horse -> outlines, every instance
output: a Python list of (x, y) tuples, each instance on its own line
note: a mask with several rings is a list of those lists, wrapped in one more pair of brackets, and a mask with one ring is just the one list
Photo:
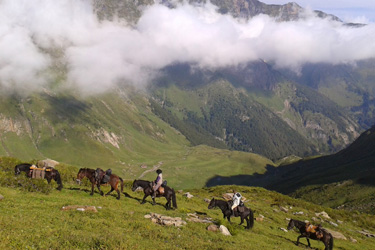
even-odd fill
[(26, 174), (27, 175), (28, 175), (30, 171), (30, 166), (31, 168), (32, 164), (26, 163), (21, 163), (23, 164), (19, 164), (15, 166), (15, 175), (19, 175), (21, 172), (25, 172)]
[(299, 243), (299, 239), (305, 237), (307, 240), (308, 246), (311, 247), (309, 239), (318, 240), (323, 242), (325, 246), (325, 250), (332, 250), (333, 248), (333, 237), (327, 230), (323, 229), (320, 231), (323, 233), (323, 237), (319, 238), (318, 239), (317, 234), (308, 232), (306, 230), (306, 224), (305, 222), (293, 219), (290, 219), (287, 229), (290, 230), (294, 228), (295, 227), (299, 230), (301, 235), (299, 236), (298, 236), (296, 244), (297, 246)]
[(240, 217), (241, 221), (239, 225), (242, 225), (245, 219), (246, 219), (247, 224), (246, 229), (250, 229), (253, 227), (254, 223), (254, 214), (252, 210), (251, 209), (244, 206), (244, 210), (243, 212), (239, 212), (237, 208), (232, 214), (231, 206), (229, 202), (224, 200), (219, 200), (214, 198), (213, 197), (208, 206), (208, 209), (212, 209), (216, 207), (220, 208), (223, 214), (223, 218), (225, 219), (226, 217), (229, 222), (231, 222), (229, 218), (233, 215), (235, 217)]
[(124, 184), (123, 179), (115, 174), (111, 174), (108, 182), (103, 182), (104, 176), (105, 176), (105, 172), (101, 169), (99, 169), (99, 174), (96, 179), (96, 171), (95, 169), (85, 168), (80, 168), (77, 175), (76, 182), (81, 185), (81, 180), (86, 177), (89, 179), (92, 184), (91, 192), (90, 195), (94, 195), (94, 190), (95, 184), (96, 184), (99, 191), (102, 196), (104, 196), (103, 192), (100, 188), (101, 184), (103, 184), (107, 183), (111, 185), (111, 189), (105, 196), (110, 194), (111, 192), (115, 190), (118, 194), (117, 198), (119, 201), (120, 197), (120, 192), (118, 188), (118, 185), (120, 181), (121, 183), (121, 193), (123, 192)]
[[(46, 169), (45, 167), (45, 174), (44, 178), (47, 179), (48, 184), (50, 184), (52, 179), (55, 180), (58, 185), (57, 190), (61, 190), (63, 187), (63, 186), (60, 174), (57, 170), (51, 167), (47, 167)], [(32, 177), (30, 169), (32, 165), (32, 164), (27, 163), (23, 163), (15, 166), (15, 175), (19, 175), (21, 172), (25, 172), (27, 177), (31, 178)]]
[[(164, 193), (162, 194), (158, 192), (157, 191), (156, 197), (165, 197), (167, 201), (166, 205), (165, 206), (167, 210), (171, 209), (171, 201), (172, 199), (173, 206), (174, 208), (178, 208), (177, 207), (176, 197), (174, 189), (167, 186), (163, 186), (164, 188)], [(152, 194), (153, 192), (150, 181), (142, 180), (134, 180), (132, 187), (132, 191), (134, 192), (138, 187), (142, 187), (143, 188), (144, 196), (142, 201), (141, 204), (143, 204), (146, 202), (145, 200), (148, 196)], [(153, 202), (152, 204), (154, 205), (156, 204), (155, 199), (156, 198), (152, 198)]]

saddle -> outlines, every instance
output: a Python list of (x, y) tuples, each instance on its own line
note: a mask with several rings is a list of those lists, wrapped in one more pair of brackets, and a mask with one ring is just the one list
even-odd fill
[(104, 184), (108, 182), (110, 179), (111, 174), (112, 176), (112, 170), (110, 169), (106, 170), (103, 175), (103, 173), (102, 173), (100, 168), (97, 168), (95, 172), (95, 179), (99, 181)]
[(320, 225), (316, 226), (313, 225), (309, 223), (307, 223), (306, 226), (306, 232), (310, 233), (315, 234), (318, 239), (323, 238), (323, 231)]
[(164, 187), (162, 186), (161, 185), (157, 191), (162, 195), (164, 194)]
[[(163, 181), (163, 183), (161, 185), (156, 191), (157, 192), (162, 195), (163, 195), (165, 190), (164, 189), (165, 185), (166, 186), (167, 181)], [(152, 190), (155, 185), (156, 185), (154, 181), (153, 180), (150, 184)]]
[(241, 201), (239, 205), (238, 207), (237, 205), (238, 212), (242, 213), (245, 212), (245, 207), (243, 202)]

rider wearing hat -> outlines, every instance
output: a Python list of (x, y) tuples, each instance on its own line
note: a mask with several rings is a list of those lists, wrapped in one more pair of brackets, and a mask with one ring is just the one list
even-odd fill
[(156, 172), (158, 174), (156, 179), (155, 179), (153, 187), (153, 191), (152, 198), (155, 198), (156, 194), (157, 191), (162, 184), (163, 180), (162, 175), (162, 171), (161, 169), (157, 169)]

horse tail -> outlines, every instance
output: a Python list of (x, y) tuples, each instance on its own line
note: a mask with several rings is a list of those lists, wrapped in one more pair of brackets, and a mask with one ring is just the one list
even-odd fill
[(56, 169), (55, 172), (56, 170), (55, 176), (55, 180), (57, 183), (59, 185), (57, 189), (60, 190), (64, 187), (63, 186), (60, 174)]
[(329, 243), (329, 250), (333, 250), (333, 246), (334, 242), (333, 244), (333, 238), (332, 234), (329, 234), (330, 238)]
[(249, 223), (248, 227), (249, 229), (253, 228), (254, 224), (254, 213), (250, 208), (249, 211), (250, 212), (248, 216), (249, 218)]
[(174, 189), (172, 189), (172, 197), (173, 207), (176, 208), (177, 208), (176, 195)]
[(119, 179), (121, 183), (121, 193), (123, 193), (124, 183), (123, 179), (120, 177), (119, 178)]

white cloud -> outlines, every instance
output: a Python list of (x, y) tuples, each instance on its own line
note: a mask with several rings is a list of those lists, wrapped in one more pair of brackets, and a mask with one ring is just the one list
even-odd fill
[(60, 59), (67, 64), (67, 85), (91, 94), (103, 92), (123, 82), (130, 82), (137, 85), (143, 85), (149, 83), (157, 72), (164, 67), (176, 62), (192, 63), (197, 66), (210, 68), (230, 66), (261, 58), (274, 63), (279, 67), (287, 67), (297, 71), (305, 62), (349, 63), (358, 60), (375, 57), (375, 25), (370, 25), (360, 28), (349, 28), (333, 22), (312, 17), (296, 22), (280, 23), (262, 14), (246, 22), (237, 20), (229, 16), (217, 14), (214, 6), (209, 4), (200, 7), (183, 4), (173, 10), (161, 5), (154, 5), (145, 9), (142, 17), (134, 29), (115, 21), (99, 22), (94, 13), (90, 1), (78, 0), (37, 0), (31, 1), (23, 0), (2, 0), (0, 4), (0, 85), (15, 89), (24, 88), (35, 90), (48, 85), (48, 79), (44, 77), (55, 57), (57, 47), (62, 54)]

